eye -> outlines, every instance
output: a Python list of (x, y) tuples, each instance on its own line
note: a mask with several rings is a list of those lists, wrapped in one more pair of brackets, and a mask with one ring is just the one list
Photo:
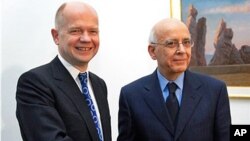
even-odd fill
[(99, 33), (98, 30), (91, 30), (88, 32), (92, 35), (97, 35)]
[(175, 41), (167, 41), (166, 44), (166, 46), (172, 48), (176, 46), (177, 42)]
[(82, 30), (80, 29), (71, 29), (70, 28), (69, 33), (73, 35), (78, 35), (82, 33)]
[(191, 44), (191, 40), (189, 39), (185, 40), (183, 40), (182, 44), (185, 46), (190, 46)]

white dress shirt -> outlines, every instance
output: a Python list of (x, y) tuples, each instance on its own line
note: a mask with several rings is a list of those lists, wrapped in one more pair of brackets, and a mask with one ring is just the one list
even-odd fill
[[(81, 84), (78, 76), (80, 72), (81, 73), (85, 73), (83, 72), (81, 72), (69, 63), (59, 54), (58, 53), (58, 57), (61, 62), (71, 75), (75, 81), (79, 88), (82, 93), (82, 91)], [(86, 70), (88, 77), (87, 75), (88, 82), (87, 80), (87, 84), (91, 98), (95, 107), (96, 112), (100, 126), (102, 133), (102, 137), (103, 135), (102, 126), (100, 118), (100, 115), (96, 100), (94, 95), (93, 90), (90, 79), (89, 78), (89, 74), (88, 70)]]

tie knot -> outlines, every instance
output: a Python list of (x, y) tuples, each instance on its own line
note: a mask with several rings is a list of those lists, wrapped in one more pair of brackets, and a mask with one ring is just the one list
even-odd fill
[(178, 86), (173, 82), (170, 82), (167, 84), (170, 95), (171, 94), (175, 93), (176, 90)]
[(85, 83), (86, 85), (87, 81), (87, 72), (83, 73), (79, 73), (79, 75), (78, 76), (81, 83)]

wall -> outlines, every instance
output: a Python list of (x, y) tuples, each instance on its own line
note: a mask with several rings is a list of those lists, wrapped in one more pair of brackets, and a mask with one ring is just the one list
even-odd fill
[[(150, 30), (154, 23), (165, 17), (170, 17), (169, 0), (147, 0), (143, 1), (127, 0), (122, 1), (112, 0), (85, 0), (94, 6), (99, 14), (100, 22), (100, 30), (101, 44), (99, 52), (95, 59), (91, 62), (90, 69), (91, 70), (106, 80), (109, 92), (109, 100), (112, 118), (112, 122), (113, 140), (116, 140), (117, 134), (117, 118), (119, 91), (122, 86), (140, 77), (153, 72), (156, 66), (155, 62), (151, 60), (147, 52), (147, 41)], [(19, 129), (15, 114), (16, 103), (15, 98), (16, 85), (18, 77), (24, 72), (32, 68), (48, 62), (56, 56), (57, 52), (57, 48), (54, 44), (49, 30), (53, 27), (54, 19), (54, 15), (58, 7), (64, 0), (50, 1), (52, 0), (44, 0), (40, 1), (34, 0), (25, 1), (15, 0), (2, 0), (1, 27), (2, 38), (0, 54), (1, 68), (0, 78), (1, 100), (1, 141), (19, 141), (21, 138)], [(231, 101), (232, 114), (234, 123), (250, 123), (249, 101), (235, 99)], [(179, 8), (179, 1), (174, 0), (173, 17), (180, 17)]]
[(249, 99), (245, 99), (235, 98), (237, 99), (231, 98), (230, 100), (230, 104), (232, 120), (232, 124), (241, 124), (250, 125), (250, 99), (248, 98)]

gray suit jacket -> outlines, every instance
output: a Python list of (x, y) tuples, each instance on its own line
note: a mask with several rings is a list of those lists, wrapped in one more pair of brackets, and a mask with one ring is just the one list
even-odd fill
[(176, 131), (174, 131), (174, 127), (164, 102), (156, 71), (153, 74), (146, 76), (123, 87), (120, 94), (118, 119), (119, 131), (118, 141), (229, 141), (230, 127), (231, 120), (228, 95), (226, 89), (226, 85), (222, 82), (213, 78), (204, 75), (198, 74), (188, 71), (185, 72), (184, 85), (181, 105), (178, 117), (178, 121)]
[[(47, 64), (31, 70), (21, 75), (18, 81), (16, 95), (17, 107), (16, 114), (18, 119), (23, 140), (26, 141), (98, 141), (98, 137), (97, 132), (87, 105), (82, 94), (77, 85), (69, 73), (59, 60), (57, 56), (54, 60)], [(110, 113), (107, 98), (107, 90), (105, 82), (101, 78), (90, 72), (90, 78), (92, 83), (93, 89), (99, 110), (103, 131), (105, 141), (111, 141), (111, 132)]]

